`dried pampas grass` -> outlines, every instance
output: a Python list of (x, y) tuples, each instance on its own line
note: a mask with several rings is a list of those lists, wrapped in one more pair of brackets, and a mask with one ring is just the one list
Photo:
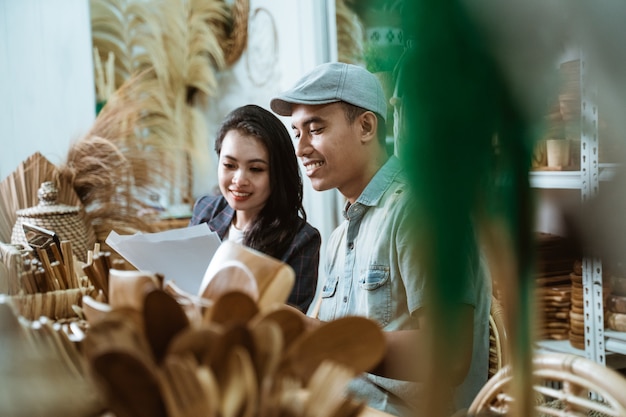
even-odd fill
[(149, 70), (131, 78), (114, 93), (102, 110), (88, 133), (70, 146), (65, 163), (58, 168), (58, 177), (72, 184), (100, 238), (114, 229), (124, 232), (146, 231), (150, 229), (149, 220), (140, 216), (141, 211), (147, 207), (151, 197), (167, 180), (167, 176), (171, 169), (170, 151), (176, 148), (173, 138), (176, 134), (171, 125), (168, 106), (162, 92)]
[[(115, 57), (116, 87), (128, 90), (122, 94), (126, 103), (139, 112), (135, 114), (108, 103), (103, 110), (111, 123), (96, 122), (98, 131), (89, 134), (110, 140), (129, 161), (135, 180), (134, 186), (142, 186), (146, 179), (153, 179), (152, 166), (160, 167), (162, 174), (161, 189), (168, 190), (167, 204), (193, 203), (193, 167), (200, 164), (211, 164), (210, 151), (207, 141), (208, 130), (204, 124), (202, 111), (208, 97), (216, 94), (218, 87), (216, 72), (226, 66), (225, 49), (231, 56), (234, 50), (243, 48), (233, 38), (233, 31), (241, 38), (241, 30), (247, 33), (248, 0), (237, 0), (232, 8), (221, 0), (159, 0), (148, 3), (140, 0), (90, 0), (93, 42), (102, 63), (112, 53)], [(142, 134), (121, 135), (110, 127), (121, 124)], [(246, 16), (233, 19), (233, 13), (238, 10)], [(144, 161), (156, 162), (156, 165), (147, 165)], [(141, 102), (142, 106), (137, 107), (132, 101)]]

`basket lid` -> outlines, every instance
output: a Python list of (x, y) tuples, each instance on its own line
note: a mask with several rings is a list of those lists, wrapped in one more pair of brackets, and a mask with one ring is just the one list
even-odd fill
[(38, 205), (29, 208), (21, 209), (16, 211), (17, 216), (22, 217), (35, 218), (51, 216), (66, 215), (76, 215), (79, 211), (79, 207), (62, 204), (57, 204), (58, 190), (55, 183), (52, 181), (42, 182), (37, 194), (39, 199)]

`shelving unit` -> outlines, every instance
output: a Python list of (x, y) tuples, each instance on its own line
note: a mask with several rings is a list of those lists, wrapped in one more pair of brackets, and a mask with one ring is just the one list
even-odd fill
[[(530, 183), (532, 188), (551, 189), (582, 189), (582, 175), (581, 171), (532, 171), (530, 174)], [(613, 178), (617, 164), (611, 163), (598, 163), (598, 178), (600, 182), (609, 181)]]
[[(579, 171), (531, 171), (530, 182), (532, 188), (551, 190), (580, 190), (581, 203), (589, 201), (600, 192), (600, 183), (613, 179), (618, 164), (599, 162), (597, 91), (590, 82), (584, 55), (581, 53), (580, 62), (581, 110), (580, 151), (581, 163)], [(585, 349), (581, 350), (573, 347), (568, 340), (540, 340), (536, 346), (538, 351), (555, 351), (575, 354), (586, 357), (598, 363), (615, 368), (626, 368), (626, 333), (604, 329), (603, 281), (602, 262), (599, 258), (585, 257), (583, 261), (583, 293), (585, 340)], [(589, 253), (583, 247), (583, 253)]]
[[(598, 155), (598, 123), (597, 90), (588, 79), (588, 71), (586, 59), (581, 53), (580, 68), (581, 80), (581, 198), (583, 203), (588, 201), (599, 193), (600, 177)], [(603, 280), (601, 259), (586, 257), (583, 260), (583, 291), (586, 356), (599, 363), (606, 364), (604, 331)]]

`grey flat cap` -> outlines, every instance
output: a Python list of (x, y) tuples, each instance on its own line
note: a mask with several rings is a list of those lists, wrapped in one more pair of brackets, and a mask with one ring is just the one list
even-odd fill
[(378, 114), (386, 121), (387, 111), (387, 101), (382, 87), (377, 77), (365, 69), (359, 66), (345, 63), (334, 62), (319, 65), (299, 79), (293, 88), (282, 93), (270, 101), (270, 107), (276, 113), (283, 116), (290, 116), (292, 112), (292, 104), (318, 105), (343, 101)]

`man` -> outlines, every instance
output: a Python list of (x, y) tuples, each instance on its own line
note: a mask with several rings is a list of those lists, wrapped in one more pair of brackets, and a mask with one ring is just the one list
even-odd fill
[[(388, 155), (385, 147), (387, 103), (382, 87), (375, 76), (359, 66), (341, 63), (327, 63), (316, 67), (297, 81), (294, 87), (271, 100), (270, 106), (277, 114), (291, 117), (293, 131), (297, 141), (296, 154), (301, 160), (314, 189), (320, 191), (337, 188), (347, 201), (343, 213), (345, 220), (332, 234), (328, 243), (318, 319), (325, 322), (349, 315), (365, 316), (378, 322), (386, 332), (387, 356), (376, 369), (353, 381), (351, 392), (370, 406), (395, 415), (408, 416), (425, 415), (423, 390), (430, 371), (427, 366), (429, 346), (425, 339), (426, 330), (427, 280), (420, 276), (414, 248), (414, 237), (411, 233), (409, 188), (398, 157)], [(481, 280), (474, 280), (478, 284), (468, 289), (459, 316), (463, 318), (446, 378), (455, 386), (468, 375), (473, 353), (475, 308), (479, 306), (481, 315), (488, 327), (488, 308), (485, 316)], [(488, 352), (482, 352), (483, 361), (485, 376), (488, 369)], [(480, 333), (488, 346), (488, 334)]]

